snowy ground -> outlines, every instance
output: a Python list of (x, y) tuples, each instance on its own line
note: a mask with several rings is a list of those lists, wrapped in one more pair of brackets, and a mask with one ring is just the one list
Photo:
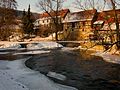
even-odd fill
[[(102, 57), (106, 62), (110, 62), (120, 64), (120, 58), (119, 53), (117, 56), (114, 52), (117, 50), (115, 49), (114, 51), (114, 48), (112, 52), (105, 51), (107, 52), (105, 52), (101, 50), (96, 50), (92, 48), (89, 48), (91, 49), (87, 49), (90, 50), (94, 51), (96, 52), (91, 55), (93, 55)], [(86, 48), (81, 48), (79, 45), (78, 49), (86, 50)], [(118, 53), (120, 52), (119, 50)], [(117, 52), (116, 51), (116, 53), (117, 53)]]
[[(8, 61), (0, 60), (0, 90), (78, 90), (76, 89), (75, 88), (63, 85), (57, 84), (50, 80), (45, 76), (44, 75), (39, 73), (39, 72), (31, 70), (25, 66), (24, 62), (30, 58), (32, 57), (28, 57), (26, 58), (25, 58), (13, 61)], [(58, 44), (50, 42), (51, 43), (46, 43), (45, 42), (44, 47), (49, 48), (53, 48), (57, 46), (55, 45), (59, 46), (61, 45), (58, 45)], [(18, 48), (20, 47), (19, 44), (13, 44), (11, 45), (6, 45), (8, 49), (9, 48)], [(29, 54), (47, 53), (50, 51), (40, 51), (42, 52), (38, 51), (33, 51), (35, 52), (27, 52), (28, 55)], [(26, 54), (26, 53), (12, 53), (15, 55), (22, 54)], [(27, 47), (31, 48), (35, 48), (35, 45), (33, 45), (31, 46), (31, 45)], [(40, 44), (39, 44), (37, 45), (36, 46), (38, 48), (40, 48)], [(9, 53), (7, 51), (7, 53), (3, 52), (5, 54)]]
[(99, 52), (101, 51), (98, 52), (93, 54), (93, 55), (103, 57), (103, 58), (106, 62), (110, 62), (120, 64), (120, 56), (118, 55), (114, 55), (113, 53), (113, 55), (108, 52)]
[(35, 49), (33, 50), (38, 49), (44, 49), (42, 48), (50, 49), (63, 47), (63, 46), (55, 42), (49, 41), (51, 42), (46, 42), (43, 41), (39, 42), (0, 42), (0, 49), (7, 49), (5, 48), (10, 49), (20, 49), (21, 47), (20, 43), (21, 44), (27, 44), (27, 49)]
[(2, 70), (0, 70), (0, 90), (29, 90), (27, 87), (20, 83), (15, 81), (16, 80), (12, 80), (14, 79), (10, 76), (12, 75), (10, 75), (6, 72)]

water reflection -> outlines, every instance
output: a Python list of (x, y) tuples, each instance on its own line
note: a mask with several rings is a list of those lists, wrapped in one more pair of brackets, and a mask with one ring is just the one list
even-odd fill
[(26, 62), (26, 65), (30, 68), (34, 70), (40, 71), (42, 73), (46, 75), (50, 71), (54, 72), (59, 73), (66, 76), (68, 78), (64, 81), (61, 81), (54, 78), (49, 77), (56, 82), (63, 84), (69, 85), (77, 88), (81, 90), (118, 90), (120, 89), (120, 85), (119, 81), (120, 79), (119, 74), (120, 76), (119, 68), (120, 70), (120, 65), (106, 62), (100, 57), (91, 55), (90, 54), (95, 52), (93, 51), (75, 50), (71, 51), (55, 50), (51, 50), (51, 52), (47, 54), (36, 55), (31, 58), (31, 59)]

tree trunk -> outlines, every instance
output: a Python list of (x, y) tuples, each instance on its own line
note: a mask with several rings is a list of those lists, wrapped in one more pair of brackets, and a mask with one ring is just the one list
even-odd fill
[(120, 41), (119, 43), (120, 39), (120, 35), (119, 28), (119, 24), (117, 16), (115, 3), (113, 0), (111, 0), (112, 6), (114, 12), (114, 16), (116, 27), (116, 37), (117, 35), (116, 39), (118, 43), (116, 43), (118, 49), (120, 49)]
[(56, 24), (55, 27), (55, 40), (58, 41), (58, 24)]
[(56, 31), (55, 34), (55, 40), (58, 41), (58, 35)]

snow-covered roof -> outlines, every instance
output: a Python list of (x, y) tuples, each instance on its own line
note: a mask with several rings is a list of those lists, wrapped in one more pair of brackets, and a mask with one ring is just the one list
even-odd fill
[(87, 10), (83, 11), (77, 12), (67, 14), (67, 15), (63, 21), (63, 23), (67, 22), (71, 22), (84, 21), (92, 20), (96, 12), (96, 10)]

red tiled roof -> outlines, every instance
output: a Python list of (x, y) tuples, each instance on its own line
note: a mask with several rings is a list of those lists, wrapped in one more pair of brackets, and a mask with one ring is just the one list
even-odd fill
[[(63, 18), (64, 18), (67, 13), (70, 12), (69, 9), (63, 9), (59, 11), (58, 11), (57, 15), (58, 14), (57, 16), (59, 16)], [(52, 17), (56, 16), (55, 12), (50, 12), (50, 15), (46, 12), (41, 14), (40, 13), (40, 18), (49, 17), (51, 16), (49, 15), (54, 16)]]
[[(114, 11), (112, 10), (107, 10), (109, 11), (105, 11), (98, 13), (98, 16), (97, 21), (100, 20), (106, 21), (104, 22), (107, 23), (112, 22), (110, 23), (114, 22)], [(115, 13), (120, 14), (120, 9), (119, 9), (115, 11), (117, 12)], [(120, 23), (120, 16), (119, 14), (118, 20)]]

